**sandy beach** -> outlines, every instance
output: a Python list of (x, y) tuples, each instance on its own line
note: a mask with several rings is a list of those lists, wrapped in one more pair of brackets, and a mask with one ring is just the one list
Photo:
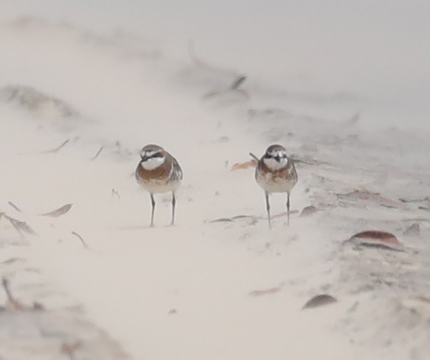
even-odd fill
[[(91, 31), (79, 25), (31, 17), (6, 18), (0, 25), (1, 70), (0, 81), (0, 159), (2, 166), (0, 181), (0, 275), (8, 280), (19, 307), (1, 290), (0, 359), (9, 359), (81, 359), (220, 360), (407, 359), (428, 359), (430, 355), (430, 212), (428, 190), (430, 185), (429, 130), (422, 123), (406, 124), (373, 123), (378, 114), (390, 115), (376, 100), (353, 92), (308, 92), (307, 85), (296, 91), (275, 85), (209, 58), (195, 42), (180, 59), (163, 52), (163, 45), (132, 33)], [(154, 229), (149, 227), (151, 203), (148, 195), (133, 178), (141, 147), (149, 142), (161, 145), (178, 159), (184, 172), (183, 184), (177, 194), (177, 225), (170, 227), (170, 194), (158, 195)], [(283, 144), (296, 163), (299, 180), (291, 195), (292, 217), (288, 227), (285, 212), (286, 195), (272, 195), (273, 230), (268, 229), (263, 191), (254, 180), (254, 166), (239, 166), (251, 161), (250, 152), (259, 157), (273, 143)], [(395, 235), (390, 243), (359, 238), (348, 241), (354, 234), (372, 229)], [(308, 300), (319, 295), (329, 295), (337, 301), (320, 307), (302, 309)], [(34, 301), (43, 308), (34, 310)]]

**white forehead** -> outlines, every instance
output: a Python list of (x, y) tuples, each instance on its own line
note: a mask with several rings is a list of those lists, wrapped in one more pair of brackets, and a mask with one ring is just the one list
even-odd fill
[(150, 157), (159, 151), (153, 150), (146, 150), (142, 149), (140, 152), (141, 157), (146, 156)]
[(267, 152), (272, 156), (276, 157), (278, 155), (282, 156), (286, 156), (287, 154), (285, 149), (275, 149)]

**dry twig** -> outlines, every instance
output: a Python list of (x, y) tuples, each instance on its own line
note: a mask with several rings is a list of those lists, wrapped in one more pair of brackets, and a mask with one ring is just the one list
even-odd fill
[(71, 139), (68, 139), (66, 140), (59, 146), (53, 149), (42, 152), (44, 153), (56, 153), (60, 151), (70, 140)]
[(119, 193), (114, 189), (112, 189), (111, 193), (111, 197), (112, 199), (115, 195), (118, 199), (119, 200), (121, 200)]
[(89, 249), (89, 247), (82, 237), (77, 233), (73, 231), (72, 230), (71, 234), (74, 235), (79, 238), (81, 242), (86, 249)]
[(237, 79), (230, 85), (229, 90), (239, 90), (239, 87), (243, 84), (246, 79), (246, 76), (242, 75), (239, 75)]
[(12, 218), (7, 215), (3, 213), (3, 216), (8, 220), (9, 220), (13, 227), (18, 231), (21, 236), (24, 236), (24, 233), (32, 235), (37, 235), (37, 234), (26, 222), (20, 221), (16, 219)]
[(104, 148), (104, 146), (101, 146), (99, 150), (97, 152), (91, 159), (92, 160), (98, 159), (96, 158), (100, 155)]
[(19, 209), (21, 208), (18, 208), (15, 204), (10, 201), (8, 201), (8, 204), (12, 207), (19, 212), (23, 212)]
[(281, 291), (282, 289), (282, 285), (280, 285), (278, 286), (266, 289), (256, 290), (249, 292), (248, 296), (256, 297), (266, 295), (270, 295), (275, 294)]
[(8, 265), (11, 264), (18, 262), (25, 262), (26, 260), (22, 258), (18, 258), (16, 257), (14, 258), (10, 258), (1, 262), (0, 264)]
[(9, 280), (3, 277), (2, 280), (2, 284), (7, 296), (8, 300), (8, 301), (5, 307), (8, 310), (23, 310), (25, 307), (15, 299), (14, 298), (11, 292), (9, 286)]

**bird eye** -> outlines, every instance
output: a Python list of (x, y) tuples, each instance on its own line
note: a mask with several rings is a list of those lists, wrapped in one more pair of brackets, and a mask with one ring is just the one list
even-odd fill
[(141, 157), (147, 159), (159, 158), (163, 157), (163, 154), (161, 152), (149, 151), (142, 151), (141, 153)]

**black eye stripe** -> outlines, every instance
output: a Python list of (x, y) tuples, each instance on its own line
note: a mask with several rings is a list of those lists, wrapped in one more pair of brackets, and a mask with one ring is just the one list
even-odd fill
[(164, 156), (162, 154), (158, 152), (159, 153), (154, 153), (149, 156), (147, 155), (149, 154), (143, 154), (143, 158), (144, 157), (147, 159), (145, 160), (156, 158), (160, 158)]
[(278, 153), (272, 153), (268, 152), (265, 154), (265, 158), (268, 159), (274, 159), (278, 162), (282, 161), (280, 160), (287, 157), (286, 156), (286, 155)]

